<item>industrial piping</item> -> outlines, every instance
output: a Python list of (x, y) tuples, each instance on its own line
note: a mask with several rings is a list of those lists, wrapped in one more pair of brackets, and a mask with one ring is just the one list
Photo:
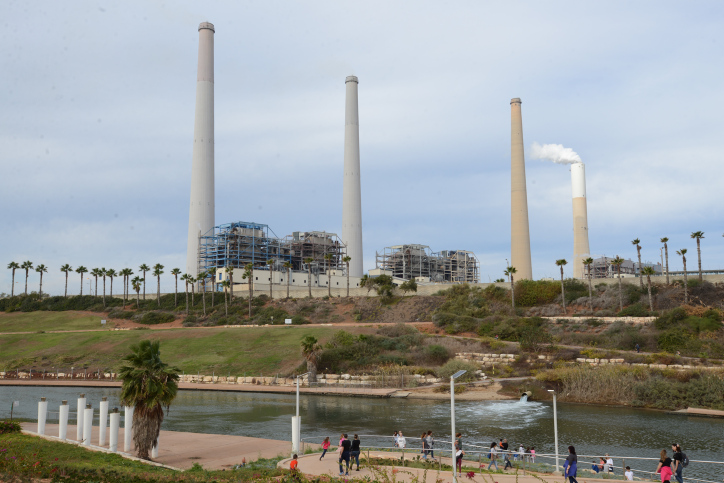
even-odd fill
[(349, 75), (345, 80), (346, 88), (344, 161), (343, 194), (342, 241), (347, 246), (347, 254), (351, 259), (349, 265), (349, 274), (353, 277), (362, 277), (363, 273), (362, 217), (361, 208), (361, 189), (360, 166), (359, 134), (358, 99), (358, 77)]
[(215, 226), (214, 134), (214, 27), (212, 23), (204, 22), (199, 25), (199, 44), (193, 150), (192, 155), (192, 166), (186, 272), (195, 277), (198, 272), (198, 250), (199, 236), (204, 235)]
[(526, 183), (521, 106), (521, 98), (514, 98), (510, 100), (511, 110), (511, 265), (517, 269), (517, 280), (532, 279), (532, 269), (529, 226)]
[(571, 165), (572, 189), (573, 217), (574, 247), (573, 262), (573, 270), (574, 278), (582, 279), (586, 277), (586, 271), (582, 261), (590, 256), (587, 216), (587, 207), (585, 177), (585, 165), (582, 163), (575, 163)]

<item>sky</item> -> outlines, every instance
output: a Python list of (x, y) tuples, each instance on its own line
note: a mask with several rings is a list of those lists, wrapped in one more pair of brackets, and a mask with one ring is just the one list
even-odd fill
[[(704, 269), (724, 269), (724, 195), (724, 88), (724, 3), (717, 1), (678, 2), (482, 1), (231, 1), (227, 2), (71, 1), (5, 1), (0, 4), (0, 204), (0, 262), (45, 264), (44, 291), (62, 295), (65, 278), (60, 265), (137, 269), (141, 263), (165, 265), (161, 291), (173, 291), (171, 268), (185, 266), (198, 47), (198, 23), (208, 21), (215, 25), (216, 224), (243, 221), (267, 224), (279, 238), (297, 231), (322, 230), (341, 234), (345, 76), (358, 75), (364, 260), (365, 271), (375, 267), (375, 253), (402, 242), (429, 245), (433, 251), (469, 249), (479, 257), (483, 283), (501, 277), (510, 257), (510, 98), (521, 97), (526, 152), (535, 144), (560, 144), (577, 152), (586, 165), (591, 255), (636, 258), (633, 238), (640, 238), (644, 261), (660, 261), (660, 237), (669, 237), (671, 270), (682, 269), (675, 249), (688, 248), (688, 267), (696, 266), (696, 245), (689, 233), (703, 230), (702, 255)], [(527, 157), (526, 164), (533, 271), (536, 278), (558, 276), (555, 259), (573, 257), (570, 167)], [(11, 270), (0, 272), (0, 292), (11, 292)], [(72, 274), (68, 293), (78, 293), (80, 276)], [(39, 274), (30, 272), (29, 291), (38, 289)], [(16, 291), (24, 289), (24, 272), (16, 273)]]

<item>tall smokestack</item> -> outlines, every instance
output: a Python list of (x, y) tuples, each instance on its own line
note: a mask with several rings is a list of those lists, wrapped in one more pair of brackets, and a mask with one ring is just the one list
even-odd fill
[(345, 80), (346, 88), (345, 130), (344, 159), (343, 200), (342, 242), (347, 245), (347, 254), (351, 259), (349, 266), (350, 275), (354, 277), (361, 277), (363, 273), (362, 217), (361, 210), (361, 192), (360, 169), (358, 101), (358, 77), (349, 75)]
[(510, 103), (511, 107), (511, 265), (517, 269), (517, 279), (532, 279), (532, 270), (526, 185), (521, 106), (521, 98), (513, 98)]
[(204, 235), (213, 228), (215, 223), (214, 156), (214, 36), (215, 30), (213, 24), (204, 21), (198, 26), (199, 36), (198, 67), (197, 76), (196, 99), (190, 199), (186, 273), (196, 276), (198, 272), (198, 250), (199, 236)]
[(571, 165), (573, 208), (574, 251), (573, 262), (573, 268), (574, 278), (583, 278), (587, 275), (582, 261), (590, 256), (587, 217), (586, 184), (585, 186), (585, 165), (580, 162)]

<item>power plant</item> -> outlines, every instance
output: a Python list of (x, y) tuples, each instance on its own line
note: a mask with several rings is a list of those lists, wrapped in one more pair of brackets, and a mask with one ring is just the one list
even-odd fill
[(532, 269), (526, 184), (521, 106), (521, 98), (514, 98), (510, 100), (511, 110), (511, 265), (517, 269), (516, 279), (532, 279)]
[(358, 98), (358, 78), (354, 76), (348, 76), (345, 81), (346, 91), (345, 118), (344, 161), (343, 196), (342, 241), (347, 247), (347, 255), (351, 258), (349, 266), (350, 275), (354, 277), (363, 277), (363, 257), (360, 161), (359, 135)]
[(208, 233), (215, 225), (214, 133), (214, 27), (212, 23), (204, 22), (199, 25), (199, 42), (193, 148), (189, 213), (186, 273), (196, 277), (198, 270), (199, 237)]
[(573, 253), (573, 277), (581, 279), (586, 277), (586, 271), (582, 261), (590, 256), (590, 252), (588, 232), (586, 192), (585, 175), (585, 166), (583, 162), (578, 162), (571, 165), (572, 190), (574, 250)]

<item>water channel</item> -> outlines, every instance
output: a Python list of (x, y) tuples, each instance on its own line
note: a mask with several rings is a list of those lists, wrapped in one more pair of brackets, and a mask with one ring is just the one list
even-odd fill
[[(567, 404), (558, 403), (559, 452), (564, 454), (568, 445), (575, 445), (579, 455), (614, 455), (657, 458), (662, 448), (670, 452), (671, 442), (680, 443), (691, 460), (724, 461), (724, 419), (669, 414), (660, 411)], [(450, 403), (445, 401), (301, 395), (302, 437), (321, 440), (326, 435), (334, 442), (341, 432), (371, 435), (391, 435), (394, 430), (402, 430), (408, 439), (408, 447), (419, 447), (419, 436), (424, 431), (431, 430), (439, 442), (437, 448), (448, 448), (440, 442), (450, 438)], [(295, 395), (180, 390), (163, 424), (165, 430), (237, 435), (284, 440), (291, 440), (291, 417), (295, 412)], [(480, 402), (456, 401), (456, 427), (464, 436), (464, 441), (481, 445), (506, 437), (512, 446), (534, 446), (537, 453), (554, 453), (553, 407), (549, 402), (491, 401)], [(21, 402), (14, 413), (19, 418), (37, 418), (37, 402), (42, 396), (49, 400), (49, 409), (55, 412), (62, 399), (67, 400), (74, 413), (78, 394), (83, 391), (96, 409), (102, 396), (109, 397), (110, 407), (119, 406), (119, 389), (107, 388), (0, 386), (0, 418), (8, 417), (12, 400)], [(685, 470), (685, 476), (721, 482), (724, 477), (724, 465), (708, 465), (692, 463)], [(634, 469), (654, 471), (657, 461), (631, 461), (626, 463)], [(580, 458), (578, 467), (590, 467), (591, 458)], [(363, 444), (383, 444), (382, 440), (372, 441), (368, 438)], [(58, 416), (50, 415), (50, 423)]]

